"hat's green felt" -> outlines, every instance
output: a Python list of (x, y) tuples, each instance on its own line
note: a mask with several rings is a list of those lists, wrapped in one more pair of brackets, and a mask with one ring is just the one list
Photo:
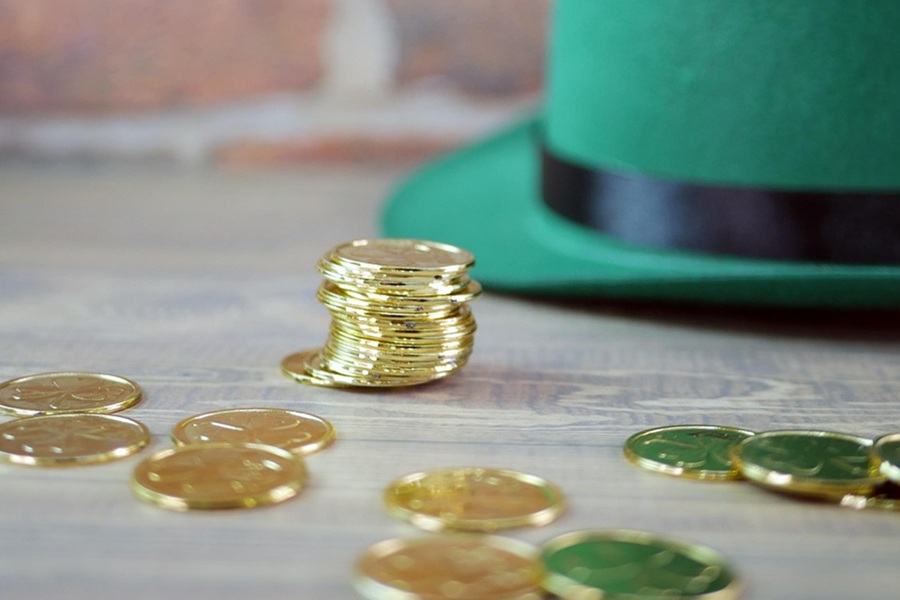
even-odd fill
[(900, 2), (893, 0), (563, 0), (557, 3), (548, 74), (546, 137), (553, 151), (583, 164), (698, 182), (742, 184), (773, 188), (900, 190)]
[(874, 266), (758, 260), (643, 247), (623, 242), (553, 214), (540, 199), (539, 148), (544, 143), (556, 154), (581, 166), (634, 172), (688, 182), (750, 185), (776, 189), (900, 191), (900, 35), (900, 2), (892, 0), (557, 0), (544, 111), (476, 144), (427, 165), (396, 189), (383, 214), (382, 233), (387, 236), (424, 238), (456, 244), (473, 252), (478, 262), (472, 275), (488, 288), (552, 295), (585, 295), (759, 305), (900, 308), (900, 265)]

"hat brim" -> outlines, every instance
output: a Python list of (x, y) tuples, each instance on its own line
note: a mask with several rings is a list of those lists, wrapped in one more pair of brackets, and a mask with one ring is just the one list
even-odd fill
[(540, 196), (539, 159), (540, 126), (538, 117), (531, 117), (478, 143), (438, 159), (418, 171), (396, 189), (382, 213), (381, 229), (384, 236), (428, 239), (454, 244), (475, 253), (477, 264), (471, 275), (489, 289), (541, 295), (652, 299), (722, 304), (865, 308), (900, 308), (900, 266), (865, 266), (744, 259), (638, 246), (615, 239), (559, 216), (545, 206)]

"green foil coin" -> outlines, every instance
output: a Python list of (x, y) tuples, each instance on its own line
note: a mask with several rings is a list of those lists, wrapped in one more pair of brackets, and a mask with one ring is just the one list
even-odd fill
[(732, 461), (732, 452), (736, 445), (755, 433), (751, 431), (730, 427), (711, 425), (679, 425), (649, 429), (635, 434), (628, 438), (624, 446), (625, 456), (633, 463), (647, 470), (674, 476), (703, 480), (730, 480), (740, 478), (740, 474)]
[(847, 494), (868, 495), (885, 479), (878, 474), (875, 461), (871, 457), (872, 440), (840, 433), (821, 431), (785, 430), (760, 433), (744, 441), (735, 448), (734, 460), (743, 475), (750, 481), (778, 491), (839, 501)]
[(579, 600), (583, 599), (624, 600), (684, 598), (728, 600), (740, 597), (742, 585), (734, 571), (719, 553), (707, 547), (683, 542), (651, 533), (627, 530), (573, 532), (552, 539), (542, 547), (540, 560), (545, 572), (544, 588), (564, 600)]

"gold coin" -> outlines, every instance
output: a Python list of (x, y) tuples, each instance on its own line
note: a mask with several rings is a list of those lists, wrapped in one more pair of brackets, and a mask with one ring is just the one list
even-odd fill
[(401, 338), (384, 338), (373, 339), (361, 337), (334, 327), (329, 330), (329, 339), (347, 344), (361, 352), (407, 356), (415, 356), (423, 360), (434, 355), (452, 354), (469, 350), (473, 347), (472, 337), (441, 340)]
[(736, 444), (753, 435), (751, 431), (730, 427), (707, 425), (680, 425), (649, 429), (630, 436), (624, 445), (624, 453), (630, 461), (646, 470), (676, 476), (702, 480), (725, 480), (738, 479), (742, 476), (732, 461), (732, 451)]
[(434, 345), (418, 347), (392, 345), (386, 342), (365, 344), (361, 343), (356, 343), (349, 337), (334, 332), (326, 342), (325, 349), (329, 357), (346, 356), (363, 362), (382, 363), (394, 366), (409, 365), (430, 366), (453, 362), (459, 359), (467, 358), (473, 351), (473, 346), (451, 347), (445, 347)]
[(320, 289), (317, 293), (317, 300), (331, 312), (344, 313), (364, 318), (371, 316), (380, 318), (436, 320), (454, 316), (458, 311), (458, 306), (447, 303), (432, 308), (424, 305), (389, 305), (379, 304), (375, 301), (366, 301), (340, 296)]
[(879, 475), (870, 455), (872, 440), (835, 432), (816, 431), (786, 430), (759, 433), (746, 439), (735, 447), (733, 461), (744, 477), (753, 482), (778, 491), (840, 501), (846, 494), (869, 495), (885, 478)]
[(343, 295), (356, 299), (377, 302), (388, 305), (397, 304), (405, 305), (412, 304), (419, 304), (427, 306), (437, 303), (448, 303), (455, 304), (472, 301), (482, 294), (482, 287), (480, 283), (467, 277), (458, 288), (439, 292), (431, 288), (421, 295), (399, 294), (394, 293), (389, 289), (383, 292), (379, 290), (361, 289), (357, 286), (341, 286), (329, 281), (323, 282), (323, 285), (340, 290)]
[(411, 474), (392, 482), (384, 492), (384, 502), (389, 512), (394, 516), (410, 522), (421, 529), (435, 531), (450, 529), (455, 530), (491, 532), (509, 528), (546, 525), (556, 519), (564, 509), (563, 493), (555, 486), (536, 476), (509, 470), (486, 468), (455, 468), (435, 470)]
[(419, 273), (423, 272), (448, 274), (467, 270), (473, 266), (475, 261), (474, 256), (466, 250), (447, 244), (423, 240), (392, 238), (355, 240), (335, 247), (328, 256), (335, 263), (352, 268), (363, 268), (394, 272)]
[(171, 436), (175, 443), (181, 445), (216, 442), (239, 443), (253, 443), (276, 446), (301, 455), (311, 454), (331, 445), (336, 437), (334, 428), (330, 422), (318, 416), (299, 411), (273, 408), (238, 408), (204, 413), (193, 416), (180, 422), (173, 428)]
[(146, 446), (150, 440), (150, 432), (143, 424), (123, 416), (89, 413), (70, 413), (66, 414), (42, 415), (23, 418), (0, 425), (0, 460), (24, 465), (49, 466), (85, 465), (106, 462), (129, 456)]
[(344, 385), (325, 379), (314, 377), (309, 366), (309, 361), (319, 355), (320, 349), (316, 348), (295, 353), (289, 355), (282, 360), (281, 367), (284, 374), (300, 382), (325, 387), (344, 387)]
[(31, 416), (43, 414), (80, 413), (112, 413), (131, 407), (141, 399), (142, 393), (138, 384), (128, 379), (116, 375), (84, 372), (56, 372), (31, 375), (9, 380), (0, 384), (0, 412), (16, 416)]
[(362, 338), (411, 341), (415, 343), (421, 340), (431, 341), (456, 340), (470, 338), (476, 329), (476, 323), (467, 310), (461, 312), (459, 317), (434, 321), (411, 319), (394, 319), (364, 318), (346, 313), (333, 313), (332, 318), (333, 327), (350, 334), (356, 335)]
[(900, 433), (893, 433), (882, 436), (875, 440), (872, 449), (872, 453), (877, 467), (880, 473), (888, 479), (896, 483), (900, 483)]
[(302, 457), (280, 448), (258, 444), (201, 443), (175, 447), (159, 452), (142, 461), (135, 469), (131, 481), (132, 490), (140, 499), (170, 510), (248, 508), (280, 502), (295, 496), (306, 480), (306, 470)]
[(541, 549), (540, 561), (545, 572), (543, 587), (563, 600), (661, 600), (669, 598), (720, 600), (733, 600), (740, 598), (743, 586), (735, 572), (718, 552), (704, 546), (688, 543), (651, 533), (626, 530), (583, 531), (564, 534), (549, 541)]
[(345, 289), (352, 288), (360, 293), (389, 296), (395, 298), (406, 297), (413, 298), (417, 297), (432, 298), (436, 295), (449, 295), (457, 293), (465, 289), (471, 280), (468, 274), (464, 274), (448, 276), (440, 274), (436, 274), (418, 277), (406, 275), (384, 274), (370, 271), (348, 270), (326, 261), (320, 261), (317, 265), (318, 272), (327, 280)]
[(317, 299), (331, 312), (346, 313), (364, 318), (369, 317), (403, 319), (436, 320), (455, 317), (459, 314), (459, 305), (448, 303), (436, 303), (430, 307), (422, 304), (406, 305), (395, 304), (391, 305), (379, 304), (375, 301), (364, 301), (332, 293), (320, 287), (317, 293)]
[(468, 534), (444, 534), (430, 537), (387, 540), (373, 545), (359, 557), (355, 564), (354, 585), (362, 595), (373, 600), (539, 600), (544, 597), (539, 585), (541, 573), (536, 560), (537, 549), (529, 544), (508, 537)]
[[(387, 364), (383, 361), (375, 362), (364, 362), (357, 360), (352, 361), (333, 356), (329, 354), (323, 354), (322, 365), (327, 371), (328, 375), (317, 375), (321, 377), (332, 376), (346, 376), (352, 378), (371, 378), (395, 384), (402, 384), (409, 379), (430, 379), (451, 373), (459, 369), (466, 361), (462, 359), (455, 361), (425, 366), (416, 366), (412, 364), (402, 365), (398, 363)], [(315, 369), (312, 373), (319, 373)]]
[(311, 359), (308, 365), (311, 374), (321, 379), (329, 379), (344, 386), (365, 387), (398, 387), (423, 384), (450, 374), (452, 370), (419, 370), (407, 372), (390, 372), (363, 367), (355, 367), (351, 364), (326, 361), (324, 354)]
[(320, 349), (315, 349), (296, 353), (288, 356), (282, 362), (282, 372), (300, 382), (326, 387), (397, 387), (415, 385), (428, 382), (443, 375), (439, 373), (431, 377), (395, 377), (378, 374), (374, 374), (370, 377), (347, 374), (332, 371), (322, 360)]

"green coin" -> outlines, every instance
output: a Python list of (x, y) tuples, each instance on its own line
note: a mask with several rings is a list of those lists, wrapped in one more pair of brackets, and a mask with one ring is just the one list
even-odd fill
[(881, 475), (896, 483), (900, 483), (900, 433), (892, 433), (878, 438), (873, 445), (872, 452)]
[(626, 530), (573, 532), (554, 538), (542, 547), (540, 560), (545, 572), (544, 588), (564, 600), (598, 599), (609, 600), (625, 600), (682, 598), (728, 600), (740, 597), (742, 585), (734, 571), (719, 553), (707, 547), (683, 542), (651, 533)]
[(624, 453), (630, 461), (647, 470), (675, 476), (704, 480), (726, 480), (740, 478), (740, 474), (731, 461), (734, 446), (755, 433), (750, 431), (736, 428), (711, 425), (679, 425), (649, 429), (632, 435), (625, 443)]
[(735, 448), (734, 459), (735, 463), (745, 477), (753, 482), (779, 491), (839, 501), (846, 494), (869, 495), (884, 478), (879, 476), (870, 452), (873, 443), (869, 439), (835, 432), (819, 431), (784, 430), (760, 433), (743, 441)]

